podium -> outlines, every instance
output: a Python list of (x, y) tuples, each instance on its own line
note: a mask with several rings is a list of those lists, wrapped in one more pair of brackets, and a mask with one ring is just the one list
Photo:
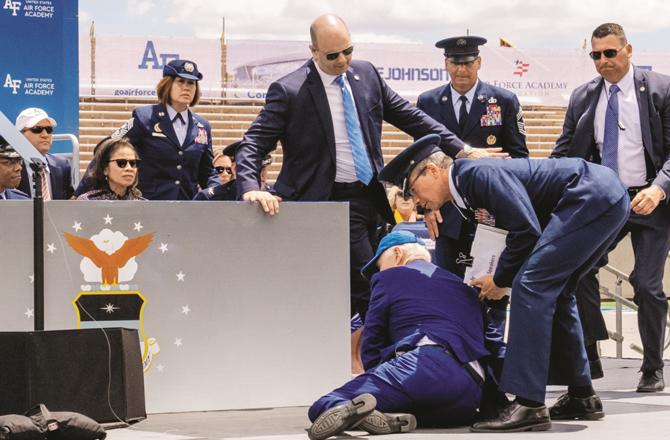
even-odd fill
[(22, 414), (39, 403), (44, 403), (52, 411), (72, 411), (84, 414), (100, 423), (124, 421), (130, 423), (146, 418), (143, 371), (137, 330), (118, 328), (105, 328), (104, 332), (100, 329), (93, 329), (23, 332), (0, 332), (0, 346), (4, 350), (0, 359), (0, 414)]

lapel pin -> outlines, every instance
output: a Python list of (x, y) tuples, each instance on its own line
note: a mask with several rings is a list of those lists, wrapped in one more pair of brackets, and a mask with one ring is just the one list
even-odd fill
[(441, 98), (441, 102), (443, 102), (443, 103), (448, 101), (448, 97), (446, 96), (442, 96)]
[(161, 111), (161, 112), (158, 113), (159, 118), (160, 117), (162, 117), (166, 114), (165, 113)]
[(483, 102), (484, 98), (485, 99), (483, 95), (479, 94), (481, 95), (478, 95), (477, 99), (481, 102)]
[(358, 74), (354, 74), (354, 78), (357, 82), (358, 81), (360, 80), (360, 76)]
[(641, 86), (639, 90), (642, 92), (643, 92), (647, 89), (643, 86)]
[(161, 133), (162, 131), (159, 125), (159, 123), (156, 123), (154, 126), (154, 131), (158, 133)]

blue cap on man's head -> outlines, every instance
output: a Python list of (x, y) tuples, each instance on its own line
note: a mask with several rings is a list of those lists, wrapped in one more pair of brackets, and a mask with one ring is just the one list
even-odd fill
[(389, 182), (401, 188), (406, 195), (409, 190), (407, 183), (407, 178), (417, 164), (432, 154), (442, 151), (440, 147), (441, 137), (436, 134), (431, 134), (421, 138), (402, 151), (381, 170), (378, 177), (379, 181)]
[(468, 63), (474, 61), (479, 55), (479, 47), (487, 42), (485, 38), (477, 36), (460, 36), (458, 37), (451, 37), (439, 41), (434, 45), (438, 48), (444, 49), (444, 55), (448, 61), (459, 64), (460, 63)]
[(421, 245), (425, 245), (424, 241), (411, 232), (402, 230), (403, 231), (394, 231), (385, 236), (380, 242), (376, 252), (372, 259), (362, 268), (361, 273), (365, 278), (370, 279), (379, 269), (376, 265), (377, 260), (384, 252), (392, 247), (409, 243), (416, 243)]
[(191, 61), (185, 60), (172, 60), (163, 67), (163, 76), (179, 77), (196, 81), (202, 80), (203, 76), (198, 70), (197, 64)]

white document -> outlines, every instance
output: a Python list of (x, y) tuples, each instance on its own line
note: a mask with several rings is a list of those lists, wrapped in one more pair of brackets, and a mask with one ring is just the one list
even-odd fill
[[(476, 230), (470, 254), (472, 258), (472, 266), (467, 267), (465, 271), (464, 280), (466, 283), (474, 279), (487, 275), (493, 275), (497, 267), (500, 256), (506, 246), (507, 231), (483, 224), (478, 224)], [(506, 295), (510, 295), (511, 289), (506, 287)]]

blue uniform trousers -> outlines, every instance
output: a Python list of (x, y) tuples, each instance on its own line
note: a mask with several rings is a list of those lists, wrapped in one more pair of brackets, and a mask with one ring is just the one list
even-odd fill
[(421, 346), (400, 356), (383, 363), (358, 376), (341, 387), (320, 398), (309, 409), (308, 416), (312, 422), (322, 413), (331, 408), (342, 404), (363, 393), (371, 393), (377, 400), (377, 410), (384, 412), (401, 412), (414, 414), (421, 426), (449, 426), (469, 424), (480, 403), (481, 395), (481, 387), (458, 361), (438, 346)]
[(546, 385), (550, 384), (561, 385), (586, 386), (591, 384), (590, 372), (583, 342), (582, 331), (575, 300), (574, 290), (579, 279), (601, 259), (616, 238), (619, 231), (625, 223), (630, 203), (628, 197), (624, 197), (594, 221), (571, 231), (572, 222), (580, 222), (569, 212), (570, 208), (556, 209), (533, 250), (520, 269), (513, 281), (508, 342), (500, 387), (503, 391), (538, 402), (544, 402)]

